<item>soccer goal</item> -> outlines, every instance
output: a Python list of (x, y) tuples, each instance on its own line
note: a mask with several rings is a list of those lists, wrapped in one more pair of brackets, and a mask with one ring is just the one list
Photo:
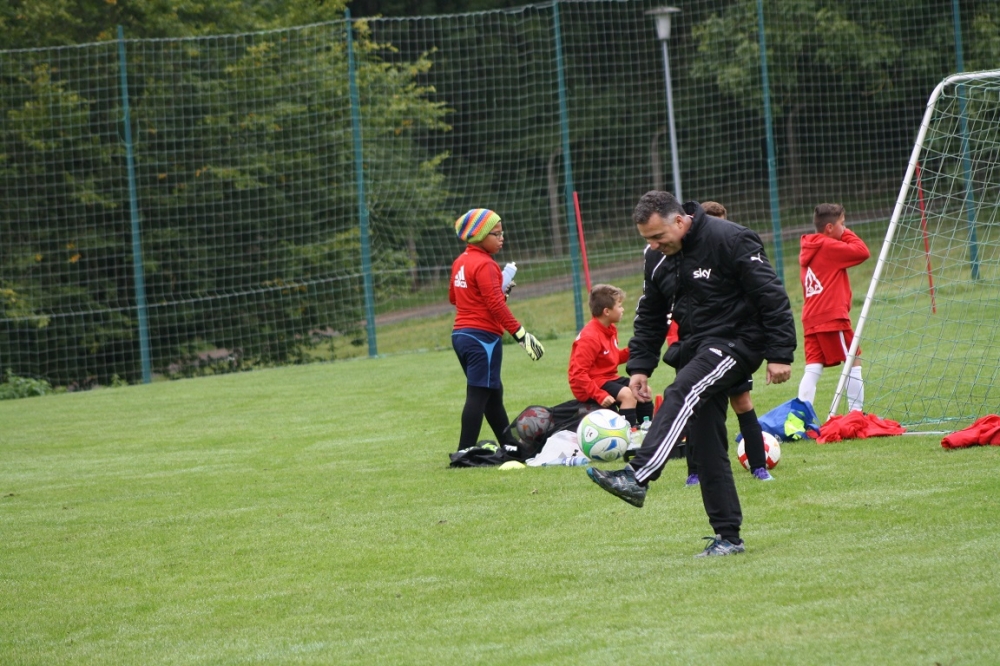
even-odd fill
[(859, 345), (865, 384), (865, 411), (901, 422), (911, 431), (949, 431), (962, 428), (981, 416), (1000, 412), (1000, 198), (1000, 69), (952, 75), (936, 86), (929, 100), (856, 327), (856, 333), (829, 411), (836, 415)]

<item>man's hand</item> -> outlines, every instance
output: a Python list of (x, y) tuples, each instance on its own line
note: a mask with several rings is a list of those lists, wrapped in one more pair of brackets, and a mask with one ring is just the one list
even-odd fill
[(630, 378), (629, 387), (638, 402), (650, 402), (651, 397), (648, 385), (648, 376), (643, 374), (633, 374)]
[(768, 363), (766, 367), (766, 384), (779, 384), (789, 380), (791, 373), (791, 367), (789, 364), (775, 363)]
[(526, 352), (533, 361), (539, 360), (544, 355), (544, 348), (535, 336), (527, 332), (522, 325), (513, 336), (518, 343), (524, 348)]

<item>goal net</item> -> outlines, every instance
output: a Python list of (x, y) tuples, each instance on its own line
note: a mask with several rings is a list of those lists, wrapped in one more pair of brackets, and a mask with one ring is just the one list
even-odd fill
[(953, 75), (941, 81), (930, 97), (856, 327), (856, 335), (837, 387), (830, 411), (832, 416), (840, 407), (850, 368), (860, 346), (865, 388), (865, 411), (901, 422), (911, 431), (950, 431), (962, 428), (975, 419), (1000, 410), (1000, 217), (1000, 70)]

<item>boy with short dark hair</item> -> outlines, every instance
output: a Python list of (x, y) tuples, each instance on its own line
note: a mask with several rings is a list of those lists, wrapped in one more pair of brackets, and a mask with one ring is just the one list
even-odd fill
[[(826, 203), (815, 206), (813, 222), (817, 233), (802, 235), (799, 260), (804, 299), (802, 315), (806, 365), (798, 392), (799, 399), (813, 404), (818, 383), (824, 367), (833, 367), (845, 361), (854, 336), (849, 315), (852, 295), (847, 268), (861, 264), (871, 256), (863, 240), (846, 227), (844, 206), (834, 203)], [(863, 411), (864, 391), (861, 370), (860, 348), (858, 349), (846, 388), (849, 411)]]
[[(576, 400), (580, 402), (594, 401), (602, 407), (614, 409), (618, 404), (618, 410), (631, 426), (638, 426), (637, 400), (628, 386), (629, 379), (619, 375), (618, 366), (629, 359), (629, 348), (619, 349), (617, 342), (617, 323), (622, 319), (624, 312), (623, 301), (626, 294), (621, 289), (609, 284), (599, 284), (592, 288), (589, 300), (592, 319), (580, 332), (572, 346), (568, 370), (568, 377), (571, 390)], [(646, 403), (643, 407), (644, 416), (652, 416), (651, 403)]]

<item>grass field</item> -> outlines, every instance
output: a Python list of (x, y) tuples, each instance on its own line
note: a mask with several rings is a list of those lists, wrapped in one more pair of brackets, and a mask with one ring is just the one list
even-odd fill
[[(710, 560), (694, 559), (709, 531), (697, 490), (684, 487), (684, 464), (672, 461), (638, 510), (597, 489), (579, 468), (448, 470), (464, 394), (463, 377), (451, 351), (445, 350), (0, 402), (0, 664), (692, 664), (718, 661), (742, 664), (995, 664), (1000, 653), (1000, 577), (997, 573), (1000, 446), (945, 452), (935, 436), (904, 436), (822, 445), (787, 443), (773, 483), (759, 483), (738, 468), (747, 554)], [(506, 404), (511, 414), (530, 403), (554, 404), (569, 397), (564, 373), (572, 336), (552, 335), (543, 361), (533, 364), (517, 346), (505, 347)], [(797, 374), (789, 384), (754, 390), (759, 413), (794, 396)], [(831, 395), (836, 373), (825, 373), (819, 392)]]

